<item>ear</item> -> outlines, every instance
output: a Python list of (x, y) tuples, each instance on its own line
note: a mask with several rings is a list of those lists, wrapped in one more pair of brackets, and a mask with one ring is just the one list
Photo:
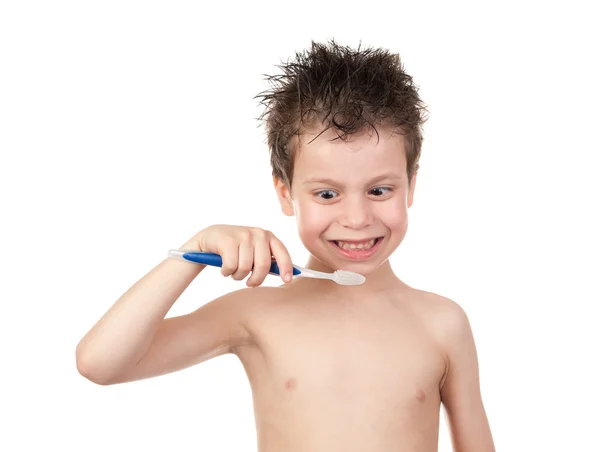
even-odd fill
[(282, 180), (276, 177), (273, 177), (274, 186), (279, 200), (282, 211), (286, 216), (294, 216), (293, 204), (289, 188), (286, 185)]
[(407, 205), (409, 209), (412, 206), (414, 198), (414, 193), (416, 184), (417, 176), (417, 171), (415, 171), (412, 178), (408, 195), (407, 200)]

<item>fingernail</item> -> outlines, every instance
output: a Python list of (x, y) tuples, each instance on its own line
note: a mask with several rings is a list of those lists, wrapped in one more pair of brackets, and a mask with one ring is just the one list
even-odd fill
[(286, 273), (284, 277), (284, 281), (286, 282), (290, 282), (292, 278), (291, 279), (291, 275), (290, 273)]

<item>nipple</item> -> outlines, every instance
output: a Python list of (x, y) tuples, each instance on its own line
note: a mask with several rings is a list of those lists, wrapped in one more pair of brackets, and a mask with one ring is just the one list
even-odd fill
[(285, 383), (285, 389), (290, 391), (295, 389), (296, 385), (296, 380), (293, 378), (291, 377), (287, 379)]

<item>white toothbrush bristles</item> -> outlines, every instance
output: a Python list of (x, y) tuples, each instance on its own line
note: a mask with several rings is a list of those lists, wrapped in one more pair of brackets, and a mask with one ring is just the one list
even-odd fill
[(323, 272), (294, 265), (294, 268), (300, 271), (300, 273), (295, 275), (297, 277), (303, 277), (323, 279), (329, 279), (341, 285), (362, 285), (367, 279), (362, 275), (354, 272), (343, 270), (337, 270), (332, 273)]
[(366, 279), (363, 275), (353, 272), (342, 270), (336, 270), (333, 275), (333, 280), (337, 283), (341, 285), (360, 285), (364, 283)]

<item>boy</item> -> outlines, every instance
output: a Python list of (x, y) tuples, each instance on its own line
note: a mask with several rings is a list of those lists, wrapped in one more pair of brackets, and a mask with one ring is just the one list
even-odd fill
[[(223, 259), (222, 274), (240, 281), (250, 274), (245, 288), (217, 298), (189, 314), (165, 319), (170, 307), (205, 266), (167, 258), (130, 288), (82, 339), (76, 352), (78, 372), (93, 382), (106, 385), (133, 381), (180, 370), (229, 352), (240, 358), (252, 386), (259, 452), (404, 451), (432, 452), (437, 450), (440, 404), (444, 404), (456, 452), (487, 452), (495, 450), (480, 393), (477, 354), (467, 316), (458, 304), (444, 297), (410, 287), (393, 274), (388, 258), (405, 237), (415, 188), (425, 110), (410, 76), (404, 72), (398, 57), (381, 49), (351, 50), (332, 41), (327, 45), (313, 43), (310, 51), (296, 55), (296, 60), (283, 66), (284, 74), (270, 78), (274, 88), (262, 94), (275, 188), (284, 214), (296, 217), (300, 238), (311, 254), (306, 268), (327, 272), (343, 269), (366, 275), (366, 282), (359, 286), (341, 286), (327, 280), (289, 277), (293, 263), (284, 245), (269, 231), (250, 227), (215, 225), (200, 231), (179, 249), (219, 253)], [(273, 258), (278, 262), (284, 283), (278, 287), (261, 287)]]

